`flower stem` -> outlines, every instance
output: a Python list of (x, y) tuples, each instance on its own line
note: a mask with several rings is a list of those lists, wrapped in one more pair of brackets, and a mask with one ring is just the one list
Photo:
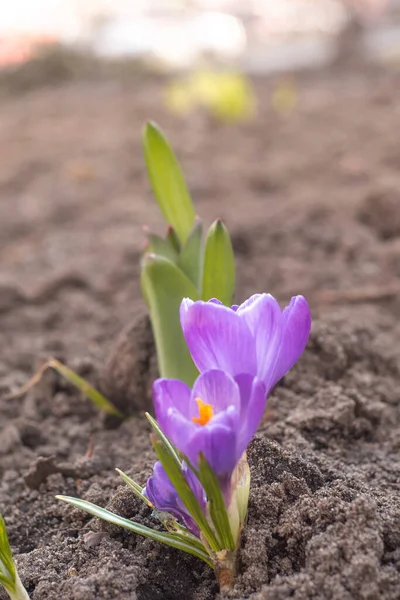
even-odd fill
[(18, 573), (16, 573), (15, 588), (15, 592), (13, 592), (12, 596), (9, 596), (14, 600), (30, 600), (29, 596), (22, 583), (19, 577)]

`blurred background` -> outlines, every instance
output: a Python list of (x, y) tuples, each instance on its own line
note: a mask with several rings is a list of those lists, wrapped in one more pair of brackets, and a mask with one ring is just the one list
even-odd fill
[(388, 294), (390, 299), (399, 274), (400, 198), (398, 135), (400, 123), (400, 0), (13, 0), (0, 7), (0, 306), (2, 346), (8, 349), (0, 368), (6, 376), (12, 366), (27, 376), (34, 356), (55, 354), (68, 361), (89, 354), (102, 360), (114, 335), (143, 309), (139, 285), (139, 259), (144, 243), (142, 225), (148, 225), (161, 233), (163, 224), (148, 183), (141, 149), (141, 129), (146, 120), (153, 119), (164, 129), (182, 164), (198, 212), (208, 223), (220, 215), (231, 230), (238, 262), (238, 300), (257, 290), (269, 290), (283, 301), (295, 293), (305, 293), (315, 307)]
[(39, 47), (58, 43), (103, 57), (131, 57), (158, 64), (166, 69), (184, 69), (194, 64), (203, 54), (211, 54), (220, 61), (234, 61), (235, 65), (249, 72), (263, 72), (288, 68), (320, 65), (332, 59), (339, 36), (350, 27), (357, 25), (365, 29), (361, 44), (365, 53), (386, 58), (398, 51), (399, 23), (396, 18), (400, 4), (398, 0), (128, 0), (35, 0), (16, 0), (2, 6), (0, 16), (0, 65), (4, 68), (27, 60), (34, 55)]

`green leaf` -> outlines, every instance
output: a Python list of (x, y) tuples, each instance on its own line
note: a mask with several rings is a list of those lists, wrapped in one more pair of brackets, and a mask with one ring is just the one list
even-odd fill
[(167, 530), (184, 541), (188, 541), (192, 545), (198, 548), (203, 551), (205, 550), (204, 544), (187, 529), (177, 521), (177, 519), (170, 514), (166, 512), (153, 509), (153, 515), (156, 516)]
[(11, 596), (11, 595), (13, 591), (14, 584), (10, 582), (10, 580), (5, 576), (3, 576), (0, 572), (0, 582), (4, 587), (9, 595)]
[(1, 514), (0, 517), (0, 571), (1, 581), (4, 586), (4, 581), (7, 581), (12, 584), (15, 584), (16, 575), (16, 571), (8, 538), (5, 523)]
[(56, 498), (65, 502), (94, 516), (126, 529), (135, 533), (191, 554), (205, 561), (209, 566), (213, 567), (211, 560), (205, 549), (203, 551), (186, 540), (185, 541), (179, 536), (169, 533), (161, 532), (131, 521), (96, 505), (90, 502), (76, 498), (64, 496), (56, 496)]
[(114, 415), (124, 420), (124, 415), (99, 392), (84, 379), (76, 374), (76, 373), (52, 357), (45, 363), (25, 385), (16, 392), (8, 396), (9, 399), (18, 397), (24, 394), (41, 380), (43, 375), (47, 369), (52, 368), (84, 394), (96, 407), (109, 414)]
[(165, 219), (168, 224), (173, 226), (176, 231), (181, 242), (185, 242), (193, 225), (195, 214), (193, 206), (178, 162), (164, 135), (158, 126), (153, 123), (147, 123), (143, 132), (143, 143), (145, 159), (149, 178), (155, 196)]
[(205, 301), (213, 298), (217, 298), (224, 304), (229, 306), (232, 304), (235, 287), (235, 266), (233, 250), (229, 234), (225, 226), (219, 218), (211, 226), (208, 232), (206, 240), (204, 264), (203, 276), (202, 297)]
[(15, 566), (8, 538), (4, 519), (0, 513), (0, 583), (4, 588), (12, 600), (29, 600), (29, 597), (20, 579)]
[(171, 442), (167, 436), (165, 436), (158, 423), (150, 414), (146, 412), (145, 415), (149, 422), (155, 434), (161, 441), (165, 445), (169, 452), (176, 462), (179, 467), (181, 467), (182, 461), (176, 449)]
[(180, 241), (176, 232), (174, 228), (170, 225), (168, 225), (167, 230), (166, 239), (179, 255), (181, 248), (181, 246)]
[(153, 504), (149, 500), (143, 493), (143, 488), (135, 482), (127, 475), (118, 468), (116, 470), (123, 480), (132, 490), (135, 495), (144, 502), (146, 503), (149, 508), (154, 508)]
[[(176, 462), (180, 472), (182, 467), (182, 460), (176, 449), (167, 436), (163, 433), (156, 420), (147, 412), (145, 415), (150, 423), (155, 435), (173, 460)], [(156, 516), (162, 521), (167, 530), (177, 532), (183, 533), (182, 530), (184, 530), (184, 536), (188, 536), (194, 537), (189, 531), (178, 523), (177, 520), (167, 513), (168, 518), (165, 518), (161, 512), (155, 509)]]
[(55, 359), (51, 359), (48, 364), (51, 367), (61, 375), (70, 383), (78, 389), (98, 408), (109, 414), (114, 415), (122, 419), (124, 418), (124, 415), (99, 392), (84, 379), (78, 375), (73, 371)]
[(169, 260), (175, 264), (178, 260), (178, 253), (170, 238), (165, 238), (165, 239), (158, 235), (145, 229), (144, 231), (148, 241), (148, 245), (146, 251), (163, 257)]
[(217, 551), (222, 549), (215, 535), (205, 517), (199, 504), (186, 479), (175, 459), (170, 452), (168, 447), (159, 439), (153, 439), (153, 445), (158, 458), (162, 464), (172, 484), (183, 503), (200, 529), (207, 541), (212, 551)]
[(185, 541), (190, 541), (191, 544), (197, 547), (201, 550), (204, 550), (204, 546), (197, 537), (196, 537), (186, 528), (177, 521), (177, 519), (170, 514), (166, 512), (158, 510), (143, 493), (143, 488), (135, 482), (127, 475), (117, 468), (116, 470), (124, 481), (132, 490), (137, 497), (146, 503), (148, 507), (152, 509), (154, 514), (169, 532), (173, 533)]
[(193, 284), (175, 264), (160, 256), (146, 254), (142, 261), (141, 283), (143, 295), (149, 307), (150, 317), (156, 345), (159, 370), (162, 377), (181, 379), (191, 387), (198, 374), (186, 345), (181, 328), (179, 316), (179, 308), (183, 298), (188, 297), (195, 300), (199, 299), (199, 295)]
[(220, 539), (223, 549), (231, 550), (235, 550), (235, 543), (233, 538), (228, 515), (225, 505), (224, 499), (216, 476), (202, 452), (199, 457), (199, 462), (198, 477), (204, 488), (209, 504), (210, 515), (217, 533)]
[(203, 261), (203, 239), (202, 241), (203, 226), (200, 220), (197, 217), (195, 223), (187, 239), (182, 248), (177, 264), (180, 269), (185, 273), (200, 292), (201, 284)]

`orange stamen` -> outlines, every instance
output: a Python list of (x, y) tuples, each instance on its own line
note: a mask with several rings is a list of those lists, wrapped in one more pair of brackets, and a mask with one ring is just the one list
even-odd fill
[(202, 426), (206, 425), (213, 416), (213, 410), (212, 405), (204, 403), (200, 398), (196, 398), (195, 400), (198, 406), (199, 413), (199, 417), (192, 417), (192, 421)]

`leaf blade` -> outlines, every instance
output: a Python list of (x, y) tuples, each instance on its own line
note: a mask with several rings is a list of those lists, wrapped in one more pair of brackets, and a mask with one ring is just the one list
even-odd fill
[(159, 370), (162, 377), (181, 379), (191, 387), (198, 374), (184, 339), (180, 323), (179, 310), (181, 302), (184, 297), (189, 297), (195, 300), (199, 298), (199, 294), (193, 284), (175, 264), (160, 256), (146, 254), (142, 260), (141, 282), (143, 295), (148, 305), (156, 346)]
[(217, 551), (221, 549), (215, 535), (206, 519), (196, 498), (179, 466), (169, 452), (168, 448), (164, 445), (162, 441), (158, 439), (153, 439), (153, 446), (158, 458), (162, 464), (168, 477), (183, 503), (194, 520), (204, 535), (210, 547), (213, 551)]
[(158, 423), (149, 413), (144, 413), (149, 422), (155, 434), (166, 447), (171, 455), (174, 459), (180, 469), (183, 461), (182, 460), (179, 455), (176, 449), (171, 442), (167, 436), (165, 436)]
[(109, 414), (114, 415), (122, 419), (124, 418), (124, 415), (104, 396), (83, 378), (78, 375), (72, 370), (54, 358), (50, 360), (48, 364), (68, 381), (78, 389), (101, 410)]
[(197, 290), (200, 290), (203, 264), (203, 238), (202, 240), (203, 227), (202, 223), (197, 217), (195, 223), (190, 233), (182, 247), (178, 260), (177, 265), (187, 276), (195, 286)]
[(147, 238), (148, 243), (146, 251), (150, 253), (162, 256), (167, 259), (174, 263), (178, 262), (178, 253), (175, 248), (170, 237), (163, 238), (160, 236), (150, 231), (145, 230), (145, 234)]
[[(8, 538), (5, 522), (1, 514), (0, 515), (0, 569), (1, 567), (1, 562), (10, 576), (9, 581), (13, 584), (15, 584), (16, 576), (16, 570)], [(8, 579), (6, 575), (2, 572), (2, 576)]]
[(126, 485), (128, 485), (134, 494), (146, 504), (150, 508), (154, 508), (153, 504), (149, 500), (146, 496), (142, 493), (143, 489), (127, 475), (124, 472), (117, 468), (116, 470)]
[(207, 235), (205, 247), (203, 276), (202, 295), (203, 300), (208, 300), (212, 298), (216, 298), (224, 304), (229, 306), (232, 304), (235, 287), (235, 266), (233, 250), (229, 234), (225, 226), (219, 218), (211, 226)]
[(13, 399), (22, 396), (33, 387), (38, 384), (46, 371), (50, 368), (52, 368), (78, 389), (101, 410), (116, 416), (121, 419), (124, 419), (124, 415), (99, 392), (84, 379), (79, 376), (70, 369), (54, 358), (51, 358), (45, 363), (39, 369), (28, 382), (15, 392), (7, 396), (7, 399)]
[(198, 473), (199, 479), (203, 486), (206, 493), (209, 505), (210, 515), (216, 530), (224, 549), (231, 550), (235, 550), (235, 544), (231, 529), (228, 515), (222, 493), (215, 474), (202, 453), (199, 457), (199, 466)]
[(145, 125), (143, 133), (143, 145), (146, 165), (150, 182), (155, 196), (166, 221), (170, 225), (174, 227), (181, 242), (184, 243), (193, 225), (195, 214), (191, 199), (178, 161), (166, 138), (161, 130), (156, 124), (150, 122)]
[(193, 555), (205, 561), (209, 566), (213, 567), (209, 556), (206, 551), (202, 552), (198, 548), (170, 533), (161, 532), (129, 520), (87, 501), (71, 497), (58, 495), (56, 498), (90, 514), (95, 517), (102, 519), (140, 535), (165, 544)]
[(116, 469), (123, 480), (132, 490), (137, 497), (146, 503), (149, 508), (153, 510), (153, 513), (160, 521), (168, 531), (181, 538), (185, 541), (188, 540), (193, 545), (197, 547), (201, 550), (204, 550), (204, 546), (201, 541), (182, 525), (178, 523), (177, 519), (168, 513), (164, 512), (158, 510), (143, 493), (143, 488), (135, 482), (127, 475), (123, 471)]

